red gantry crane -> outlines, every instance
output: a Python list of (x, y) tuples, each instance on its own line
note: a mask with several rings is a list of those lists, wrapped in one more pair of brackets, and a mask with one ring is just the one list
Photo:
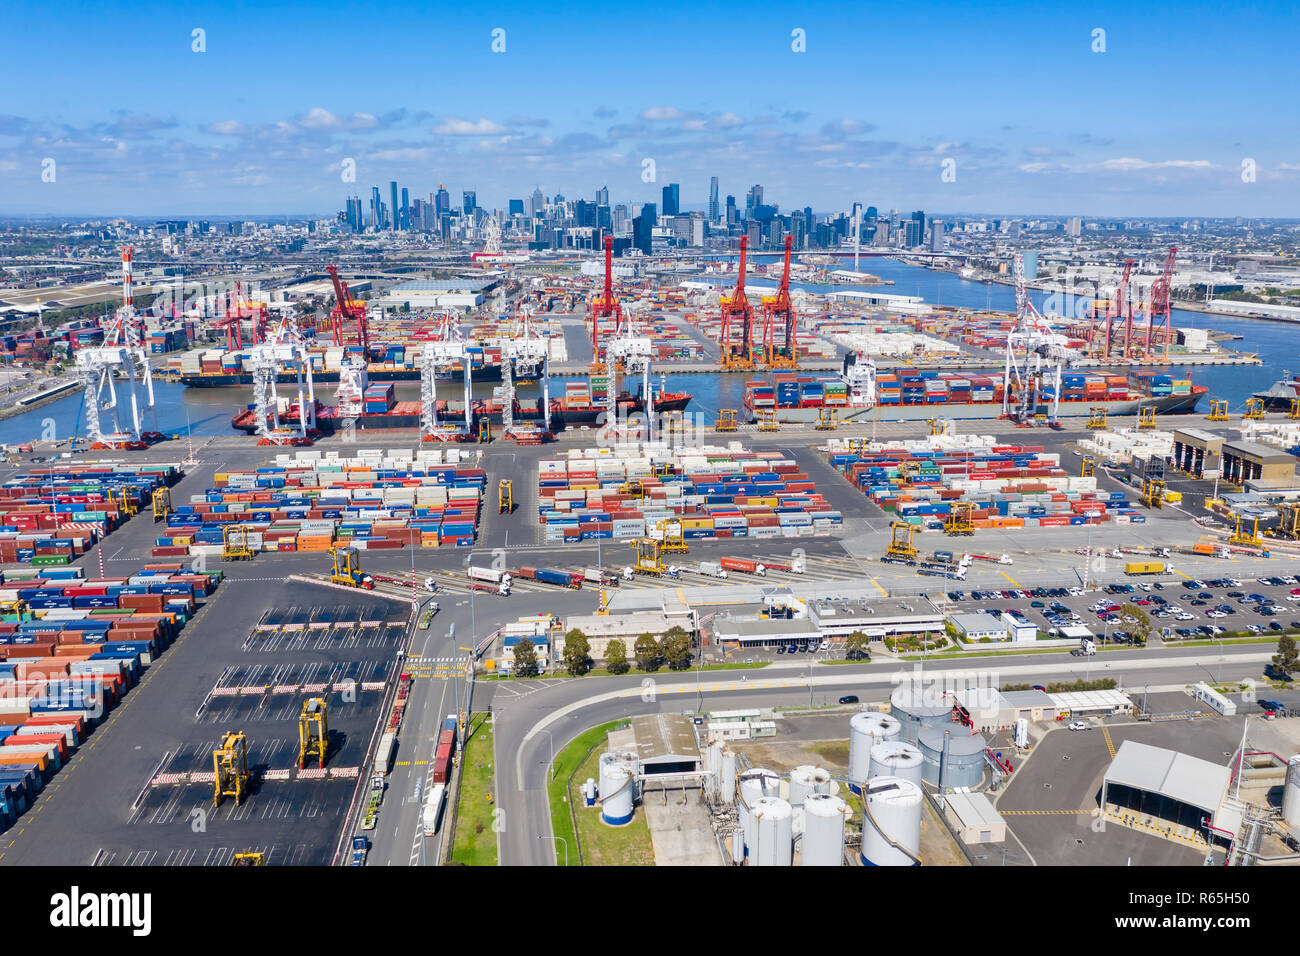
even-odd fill
[(1152, 284), (1151, 301), (1148, 311), (1145, 344), (1146, 358), (1151, 356), (1153, 330), (1157, 321), (1161, 322), (1163, 330), (1163, 347), (1164, 357), (1168, 359), (1171, 334), (1171, 285), (1176, 262), (1177, 248), (1170, 245), (1161, 277)]
[(368, 330), (364, 305), (361, 301), (351, 299), (347, 284), (338, 277), (337, 267), (331, 264), (326, 268), (335, 289), (336, 304), (331, 316), (333, 331), (333, 340), (336, 347), (341, 347), (347, 344), (346, 324), (350, 321), (355, 322), (356, 332), (356, 342), (367, 354), (369, 349)]
[(604, 370), (600, 340), (599, 325), (602, 318), (613, 318), (613, 334), (617, 335), (622, 330), (623, 316), (620, 302), (613, 294), (612, 262), (613, 236), (605, 236), (604, 242), (605, 270), (603, 292), (590, 303), (592, 326), (592, 345), (593, 351), (592, 370), (598, 372)]
[[(750, 369), (754, 368), (753, 355), (754, 350), (753, 335), (753, 312), (745, 293), (745, 276), (747, 265), (748, 236), (741, 236), (740, 241), (740, 251), (737, 283), (732, 295), (719, 297), (721, 324), (719, 339), (721, 348), (721, 364), (724, 369)], [(733, 351), (734, 322), (740, 322), (741, 337), (739, 351)]]
[(792, 244), (792, 237), (788, 234), (785, 238), (783, 274), (776, 296), (763, 298), (763, 360), (768, 367), (775, 369), (797, 369), (796, 315), (791, 301), (789, 288)]

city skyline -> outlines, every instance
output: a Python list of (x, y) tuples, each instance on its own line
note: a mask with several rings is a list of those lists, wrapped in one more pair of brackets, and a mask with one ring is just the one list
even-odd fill
[[(476, 191), (479, 206), (498, 209), (542, 183), (545, 192), (587, 196), (595, 183), (609, 186), (612, 202), (660, 202), (663, 186), (680, 182), (682, 209), (707, 209), (711, 176), (739, 198), (752, 182), (764, 183), (771, 202), (829, 212), (859, 201), (986, 214), (1113, 217), (1300, 217), (1300, 146), (1286, 116), (1288, 85), (1277, 81), (1292, 12), (1264, 20), (1204, 7), (1103, 8), (1069, 15), (1008, 3), (993, 17), (948, 4), (862, 13), (814, 4), (791, 11), (761, 5), (750, 18), (711, 16), (709, 9), (670, 4), (655, 15), (653, 55), (641, 59), (627, 40), (632, 15), (584, 4), (555, 14), (508, 5), (485, 15), (460, 10), (429, 12), (409, 3), (370, 8), (278, 4), (256, 11), (184, 11), (149, 2), (88, 8), (74, 19), (32, 2), (15, 4), (10, 20), (16, 34), (61, 36), (60, 67), (53, 71), (40, 48), (15, 48), (6, 65), (10, 99), (0, 120), (0, 205), (10, 215), (330, 215), (346, 197), (392, 181)], [(359, 56), (349, 28), (398, 26), (413, 46)], [(604, 50), (581, 75), (554, 69), (557, 50)], [(744, 53), (739, 66), (719, 69), (709, 54), (709, 38), (720, 35)], [(258, 35), (282, 36), (269, 56), (250, 57)], [(630, 66), (633, 75), (617, 84), (598, 81)], [(107, 34), (115, 37), (109, 60), (100, 45)], [(1202, 68), (1205, 62), (1232, 64), (1230, 71)]]

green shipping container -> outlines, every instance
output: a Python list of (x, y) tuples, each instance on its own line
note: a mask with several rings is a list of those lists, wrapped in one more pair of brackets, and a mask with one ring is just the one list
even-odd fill
[(67, 565), (69, 562), (69, 555), (39, 555), (32, 558), (31, 564), (35, 566), (56, 566)]

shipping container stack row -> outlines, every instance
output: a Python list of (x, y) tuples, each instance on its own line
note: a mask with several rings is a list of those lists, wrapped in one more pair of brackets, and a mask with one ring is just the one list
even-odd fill
[(1059, 467), (1059, 455), (1031, 445), (994, 446), (981, 450), (923, 452), (904, 448), (879, 450), (863, 454), (835, 451), (829, 455), (829, 462), (885, 512), (924, 530), (938, 529), (956, 502), (972, 503), (974, 528), (1066, 527), (1111, 522), (1122, 524), (1145, 522), (1145, 517), (1122, 492), (1097, 492), (1096, 478), (1071, 475)]
[(150, 564), (128, 578), (81, 579), (81, 569), (57, 569), (59, 577), (32, 568), (8, 572), (0, 591), (0, 602), (10, 608), (0, 620), (0, 830), (6, 829), (28, 808), (84, 739), (138, 681), (142, 672), (173, 642), (179, 629), (193, 616), (197, 602), (211, 594), (221, 580), (221, 573), (190, 574), (178, 564)]
[[(539, 463), (539, 514), (545, 542), (572, 542), (599, 538), (624, 540), (657, 535), (660, 524), (680, 522), (684, 538), (787, 537), (828, 534), (842, 524), (842, 513), (833, 510), (795, 461), (731, 449), (695, 449), (675, 454), (657, 450), (652, 455), (629, 448), (616, 457), (595, 449), (571, 452), (572, 457), (544, 460)], [(664, 465), (670, 466), (672, 474), (662, 474)]]
[[(652, 358), (658, 361), (699, 361), (705, 358), (705, 348), (675, 322), (662, 314), (652, 314), (647, 317), (637, 317), (631, 320), (632, 334), (648, 337), (654, 350)], [(584, 322), (588, 338), (590, 335), (590, 312)], [(602, 337), (606, 327), (602, 322)]]
[(42, 567), (67, 565), (94, 546), (96, 541), (113, 531), (124, 520), (123, 506), (132, 505), (141, 510), (151, 507), (153, 490), (172, 485), (181, 475), (174, 465), (82, 467), (65, 466), (28, 472), (6, 482), (0, 489), (0, 564), (24, 563)]
[(98, 344), (102, 341), (103, 331), (95, 321), (81, 319), (62, 323), (52, 330), (32, 329), (0, 335), (0, 359), (8, 362), (41, 361), (48, 359), (55, 342), (65, 342), (73, 350), (82, 346)]
[(248, 472), (217, 473), (214, 487), (178, 506), (168, 519), (166, 533), (155, 540), (154, 557), (201, 555), (219, 557), (223, 549), (223, 526), (239, 525), (246, 530), (245, 542), (252, 550), (274, 552), (325, 551), (344, 544), (371, 550), (407, 547), (470, 546), (476, 539), (486, 475), (483, 470), (446, 464), (411, 464), (396, 468), (307, 461)]

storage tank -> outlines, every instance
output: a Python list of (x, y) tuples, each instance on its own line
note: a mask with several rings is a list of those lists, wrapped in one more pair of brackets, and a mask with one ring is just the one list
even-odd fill
[(910, 866), (919, 864), (915, 854), (919, 851), (922, 795), (921, 787), (903, 778), (885, 776), (869, 780), (863, 787), (864, 802), (868, 812), (864, 819), (861, 849), (861, 858), (864, 865), (879, 866)]
[(1283, 794), (1282, 805), (1283, 818), (1290, 827), (1300, 827), (1300, 754), (1296, 754), (1289, 759)]
[(719, 797), (723, 803), (731, 803), (736, 799), (737, 769), (736, 754), (729, 747), (723, 746), (720, 756), (720, 776)]
[(756, 840), (752, 808), (765, 797), (765, 782), (775, 781), (779, 784), (779, 778), (770, 770), (755, 768), (740, 774), (738, 788), (739, 792), (738, 807), (739, 822), (744, 834), (744, 841), (746, 856), (751, 852)]
[(795, 768), (791, 773), (790, 778), (788, 799), (792, 806), (797, 807), (802, 806), (805, 798), (814, 793), (830, 793), (831, 774), (826, 769), (811, 765), (802, 765)]
[(620, 753), (606, 753), (601, 756), (599, 764), (600, 781), (599, 786), (603, 821), (611, 825), (624, 825), (632, 820), (634, 803), (634, 771), (628, 764), (624, 755)]
[(804, 829), (801, 846), (801, 866), (840, 866), (843, 862), (844, 831), (849, 809), (844, 800), (826, 793), (814, 793), (807, 796), (803, 801)]
[(935, 687), (921, 682), (914, 682), (900, 685), (891, 696), (891, 713), (901, 724), (901, 739), (916, 746), (922, 728), (942, 725), (951, 723), (952, 713), (952, 698), (944, 695)]
[(859, 785), (869, 778), (870, 748), (881, 742), (898, 738), (901, 732), (901, 725), (896, 717), (882, 713), (867, 712), (855, 714), (850, 720), (849, 757), (849, 779), (854, 784)]
[(919, 748), (924, 758), (923, 773), (924, 781), (936, 787), (952, 789), (964, 787), (977, 787), (981, 782), (984, 770), (986, 742), (982, 734), (970, 733), (963, 728), (927, 727), (920, 731)]
[(793, 854), (792, 809), (788, 802), (777, 797), (762, 797), (752, 809), (752, 815), (756, 844), (750, 847), (750, 864), (757, 866), (791, 866)]
[(892, 776), (906, 779), (920, 786), (923, 779), (923, 771), (924, 757), (917, 747), (899, 740), (893, 740), (878, 744), (871, 749), (869, 777)]

